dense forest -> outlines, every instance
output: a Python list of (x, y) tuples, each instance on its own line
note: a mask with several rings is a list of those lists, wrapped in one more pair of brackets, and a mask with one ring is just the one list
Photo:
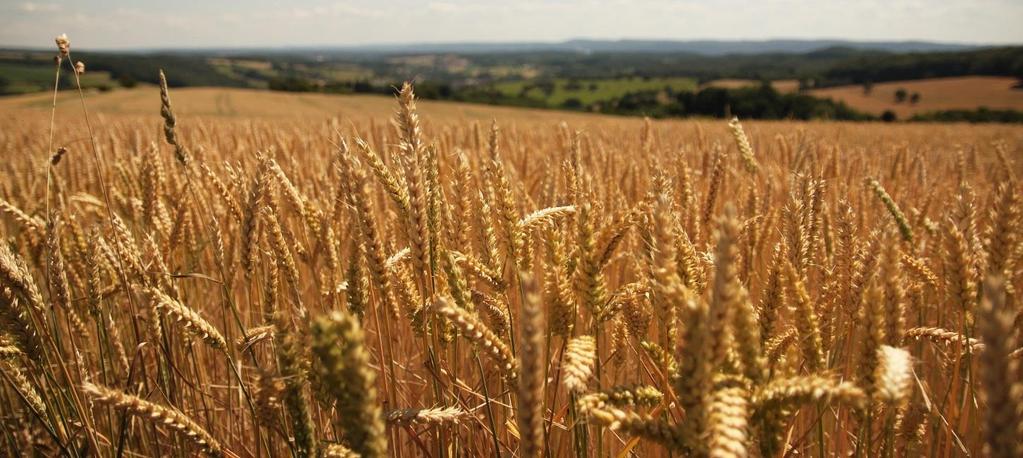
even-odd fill
[(997, 48), (961, 53), (922, 53), (898, 55), (894, 54), (881, 56), (875, 55), (861, 55), (839, 62), (823, 73), (820, 85), (860, 84), (865, 83), (972, 75), (1009, 76), (1023, 79), (1023, 48), (1014, 47), (1010, 48)]

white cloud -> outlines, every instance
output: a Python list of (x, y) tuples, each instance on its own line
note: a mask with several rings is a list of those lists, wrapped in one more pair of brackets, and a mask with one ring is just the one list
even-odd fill
[(59, 7), (55, 4), (46, 3), (24, 2), (18, 5), (18, 10), (22, 12), (29, 13), (38, 13), (53, 12), (57, 11)]
[(427, 4), (427, 9), (431, 11), (443, 13), (451, 13), (459, 11), (461, 9), (458, 5), (448, 2), (431, 2)]
[(378, 5), (371, 3), (368, 7), (356, 5), (351, 2), (337, 2), (330, 6), (330, 11), (336, 14), (363, 17), (385, 17), (391, 14), (392, 8), (382, 5)]
[(0, 0), (0, 17), (6, 20), (0, 30), (0, 46), (38, 46), (50, 43), (52, 35), (66, 30), (80, 48), (332, 45), (442, 41), (555, 41), (573, 38), (726, 39), (812, 38), (844, 38), (858, 40), (889, 40), (912, 39), (985, 43), (1023, 43), (1023, 30), (1018, 24), (1023, 11), (1022, 0), (857, 0), (763, 0), (756, 2), (729, 0), (394, 0), (384, 3), (373, 0), (304, 0), (300, 2), (253, 0), (251, 7), (238, 8), (231, 2), (216, 0), (141, 7), (137, 0), (59, 0)]

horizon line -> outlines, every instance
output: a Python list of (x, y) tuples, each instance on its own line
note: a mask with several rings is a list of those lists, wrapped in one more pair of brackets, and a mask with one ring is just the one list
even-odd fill
[[(430, 46), (507, 45), (511, 46), (548, 45), (568, 44), (574, 42), (600, 42), (615, 43), (638, 42), (687, 43), (758, 43), (781, 42), (839, 42), (868, 45), (873, 44), (907, 44), (911, 43), (982, 48), (987, 47), (1006, 47), (1023, 46), (1023, 42), (981, 42), (947, 41), (924, 39), (877, 39), (863, 40), (830, 37), (810, 38), (777, 37), (767, 38), (729, 38), (725, 39), (705, 38), (678, 39), (674, 38), (613, 38), (573, 37), (560, 40), (497, 40), (493, 41), (483, 40), (432, 41), (412, 42), (407, 41), (393, 42), (380, 42), (353, 44), (275, 44), (240, 46), (227, 46), (207, 45), (178, 47), (170, 46), (135, 47), (105, 46), (90, 48), (90, 51), (113, 51), (135, 53), (162, 51), (182, 51), (251, 50), (316, 49), (349, 49), (353, 50), (381, 48), (397, 51), (406, 48), (413, 50)], [(28, 46), (12, 45), (0, 43), (0, 49), (6, 50), (43, 51), (51, 49), (51, 46)]]

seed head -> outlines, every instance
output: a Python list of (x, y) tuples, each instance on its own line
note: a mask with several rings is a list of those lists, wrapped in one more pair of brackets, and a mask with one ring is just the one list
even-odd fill
[(66, 34), (61, 34), (55, 38), (55, 42), (60, 52), (61, 56), (68, 56), (70, 47), (70, 40)]

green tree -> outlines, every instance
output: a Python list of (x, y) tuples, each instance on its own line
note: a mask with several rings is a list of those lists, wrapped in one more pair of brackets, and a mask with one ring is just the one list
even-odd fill
[(896, 103), (901, 103), (905, 101), (908, 95), (908, 92), (903, 88), (898, 88), (895, 93), (895, 99)]
[(573, 98), (568, 98), (561, 103), (563, 108), (576, 110), (581, 109), (583, 105), (580, 99), (572, 97)]
[(134, 77), (128, 74), (122, 74), (118, 76), (118, 83), (124, 88), (132, 88), (136, 86), (137, 82)]

